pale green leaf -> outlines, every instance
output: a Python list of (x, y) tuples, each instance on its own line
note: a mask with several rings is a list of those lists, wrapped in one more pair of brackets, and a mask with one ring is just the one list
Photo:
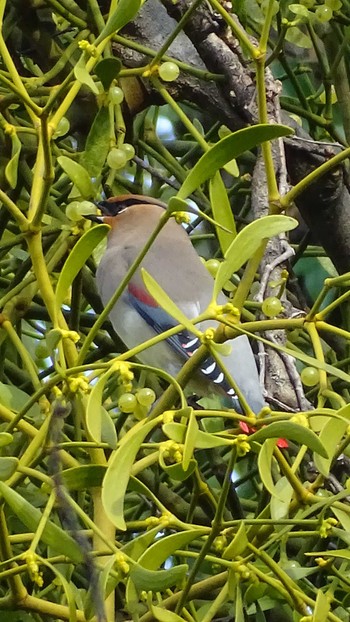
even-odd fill
[(187, 471), (194, 452), (195, 447), (198, 433), (199, 429), (195, 414), (192, 409), (188, 422), (185, 439), (183, 454), (182, 466), (184, 471)]
[(237, 531), (233, 539), (226, 548), (223, 553), (223, 559), (234, 559), (235, 557), (243, 555), (248, 545), (248, 539), (246, 533), (246, 529), (244, 523), (245, 522), (241, 522)]
[[(195, 448), (200, 449), (208, 449), (228, 445), (232, 445), (232, 440), (200, 430), (199, 429), (196, 435)], [(162, 425), (162, 429), (165, 435), (172, 440), (183, 444), (186, 432), (186, 426), (183, 424), (173, 422)]]
[(86, 232), (78, 241), (72, 250), (63, 267), (58, 280), (56, 288), (56, 298), (55, 296), (56, 309), (59, 310), (67, 294), (69, 289), (78, 273), (91, 255), (93, 250), (101, 241), (106, 235), (109, 230), (109, 226), (104, 224), (93, 227)]
[(3, 447), (9, 445), (13, 440), (13, 435), (9, 433), (5, 432), (0, 432), (0, 447)]
[(242, 229), (230, 245), (225, 254), (225, 259), (220, 265), (215, 278), (214, 290), (213, 295), (215, 300), (223, 288), (226, 282), (231, 278), (232, 274), (242, 267), (253, 255), (259, 248), (263, 240), (271, 238), (283, 232), (291, 230), (298, 226), (298, 220), (284, 215), (269, 215), (261, 218), (252, 222)]
[(85, 85), (96, 95), (99, 93), (98, 88), (86, 67), (85, 54), (82, 54), (79, 60), (74, 67), (74, 75), (78, 82)]
[(57, 161), (60, 166), (67, 175), (78, 189), (81, 195), (85, 199), (89, 199), (95, 195), (95, 189), (88, 172), (83, 166), (74, 160), (65, 156), (58, 156)]
[(271, 518), (277, 521), (284, 518), (288, 518), (289, 512), (290, 502), (294, 492), (292, 487), (285, 476), (283, 476), (276, 482), (275, 489), (276, 494), (271, 498), (270, 504)]
[(156, 620), (160, 622), (185, 622), (184, 618), (181, 617), (174, 612), (171, 611), (158, 606), (152, 606), (152, 614), (155, 619)]
[[(325, 622), (328, 620), (328, 616), (330, 609), (330, 599), (326, 596), (320, 588), (317, 592), (316, 602), (312, 618), (312, 622)], [(332, 601), (334, 596), (331, 596)]]
[(5, 176), (11, 188), (15, 188), (17, 184), (18, 168), (19, 159), (21, 151), (22, 144), (18, 137), (16, 132), (11, 134), (11, 141), (12, 145), (11, 154), (11, 158), (6, 166), (5, 171)]
[(126, 526), (124, 518), (124, 500), (132, 466), (141, 445), (145, 438), (158, 423), (157, 419), (149, 421), (141, 421), (128, 431), (122, 439), (119, 447), (115, 452), (108, 466), (102, 485), (102, 502), (107, 515), (116, 527), (121, 530), (125, 530)]
[[(319, 472), (326, 477), (328, 477), (331, 465), (339, 444), (349, 425), (347, 420), (340, 419), (337, 417), (330, 417), (323, 427), (319, 435), (319, 439), (323, 444), (328, 454), (326, 459), (315, 452), (313, 459), (316, 467)], [(344, 407), (348, 412), (348, 404)], [(340, 414), (342, 409), (337, 412)]]
[(202, 543), (202, 537), (208, 533), (208, 529), (199, 527), (197, 528), (175, 533), (158, 539), (150, 546), (138, 560), (139, 564), (143, 567), (152, 570), (156, 570), (170, 557), (175, 554), (177, 550), (183, 548), (193, 541), (199, 539)]

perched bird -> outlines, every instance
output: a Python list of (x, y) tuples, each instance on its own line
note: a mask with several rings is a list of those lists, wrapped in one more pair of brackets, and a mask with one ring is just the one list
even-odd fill
[[(103, 216), (92, 219), (111, 225), (108, 237), (107, 248), (98, 267), (96, 277), (97, 285), (103, 304), (107, 304), (128, 270), (158, 224), (165, 207), (162, 203), (150, 197), (135, 195), (125, 195), (111, 198), (98, 204)], [(194, 319), (206, 309), (211, 299), (213, 287), (213, 279), (199, 258), (185, 229), (171, 218), (158, 235), (141, 264), (189, 319)], [(177, 325), (177, 321), (161, 308), (147, 290), (139, 267), (110, 313), (110, 319), (116, 332), (130, 349)], [(232, 352), (224, 358), (224, 364), (242, 392), (251, 408), (256, 412), (260, 411), (264, 404), (254, 357), (248, 338), (243, 335), (232, 339)], [(175, 377), (184, 362), (200, 346), (199, 339), (184, 329), (170, 339), (142, 351), (139, 357), (142, 362), (165, 370)], [(212, 358), (208, 358), (202, 365), (200, 372), (207, 385), (208, 393), (220, 390), (232, 399), (231, 406), (240, 408), (237, 398), (221, 370)], [(198, 328), (217, 327), (218, 323), (213, 320), (201, 324)], [(222, 294), (218, 304), (225, 304), (227, 298)]]

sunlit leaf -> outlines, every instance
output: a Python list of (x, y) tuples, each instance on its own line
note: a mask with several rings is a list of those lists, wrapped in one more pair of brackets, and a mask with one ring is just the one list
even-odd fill
[(124, 499), (130, 475), (131, 469), (141, 444), (145, 438), (157, 424), (157, 419), (145, 422), (141, 421), (128, 431), (122, 439), (119, 447), (115, 452), (108, 467), (103, 481), (102, 490), (102, 502), (107, 515), (111, 521), (119, 530), (126, 530), (126, 524), (124, 518)]
[(215, 278), (214, 291), (213, 296), (216, 299), (227, 281), (231, 278), (232, 274), (240, 268), (250, 259), (260, 246), (263, 240), (271, 238), (283, 232), (291, 230), (298, 226), (298, 221), (291, 217), (283, 215), (269, 215), (261, 218), (252, 222), (242, 229), (230, 245), (225, 254), (224, 260), (220, 265)]

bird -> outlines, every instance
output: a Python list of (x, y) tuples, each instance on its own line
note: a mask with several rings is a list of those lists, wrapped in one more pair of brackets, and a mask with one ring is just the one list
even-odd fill
[[(141, 268), (145, 269), (178, 307), (191, 321), (206, 310), (211, 300), (214, 280), (198, 255), (185, 228), (170, 218), (159, 233), (120, 297), (110, 312), (109, 317), (115, 331), (129, 349), (134, 347), (177, 325), (177, 321), (160, 306), (147, 290), (142, 278)], [(98, 222), (104, 222), (110, 226), (106, 250), (99, 263), (96, 273), (97, 288), (103, 304), (108, 303), (132, 264), (157, 226), (166, 206), (156, 198), (139, 195), (129, 194), (110, 198), (97, 203), (102, 216), (87, 217)], [(239, 335), (232, 340), (232, 351), (224, 360), (224, 365), (232, 376), (253, 412), (258, 413), (265, 406), (254, 356), (247, 335)], [(184, 363), (201, 345), (199, 338), (185, 329), (170, 338), (142, 351), (138, 356), (142, 363), (163, 369), (175, 377)], [(226, 396), (231, 407), (243, 412), (237, 396), (218, 364), (209, 356), (201, 365), (200, 373), (202, 380), (198, 385), (205, 386), (209, 393), (220, 393)], [(208, 326), (218, 328), (218, 321), (205, 321), (197, 327), (204, 331)], [(225, 304), (227, 300), (223, 293), (218, 299), (218, 304)]]

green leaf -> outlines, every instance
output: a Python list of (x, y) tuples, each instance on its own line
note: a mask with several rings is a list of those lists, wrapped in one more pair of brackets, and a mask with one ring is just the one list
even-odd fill
[(291, 230), (298, 226), (298, 222), (296, 219), (282, 215), (269, 215), (252, 222), (242, 229), (230, 245), (225, 254), (225, 259), (220, 265), (217, 273), (215, 279), (213, 296), (215, 300), (221, 291), (227, 281), (231, 278), (232, 274), (242, 267), (253, 255), (258, 249), (264, 239), (268, 239), (283, 232)]
[(62, 476), (63, 482), (66, 488), (71, 491), (79, 491), (101, 486), (107, 467), (100, 465), (82, 465), (80, 466), (67, 469), (62, 472)]
[(195, 459), (190, 459), (189, 463), (186, 470), (184, 470), (183, 463), (167, 464), (164, 461), (161, 454), (159, 457), (159, 463), (161, 467), (168, 477), (176, 481), (184, 481), (190, 477), (197, 467), (197, 463)]
[(188, 569), (188, 564), (182, 564), (167, 570), (161, 570), (155, 571), (146, 569), (137, 564), (130, 569), (130, 578), (133, 582), (138, 590), (147, 591), (157, 591), (161, 592), (172, 587), (182, 583), (186, 576)]
[(142, 567), (152, 570), (156, 570), (170, 557), (175, 554), (177, 550), (183, 548), (195, 540), (199, 539), (208, 534), (208, 529), (199, 527), (197, 528), (175, 533), (158, 539), (149, 547), (139, 559), (138, 562)]
[[(232, 440), (200, 430), (198, 430), (195, 442), (195, 448), (200, 449), (209, 449), (211, 448), (232, 445)], [(162, 430), (167, 437), (172, 440), (183, 444), (186, 432), (186, 425), (173, 422), (162, 425)]]
[(151, 608), (152, 614), (154, 618), (160, 622), (184, 622), (184, 618), (181, 617), (174, 612), (167, 610), (162, 607), (158, 606), (153, 606), (152, 604)]
[(64, 300), (73, 281), (87, 260), (91, 255), (94, 249), (106, 235), (110, 228), (108, 225), (101, 224), (93, 227), (84, 233), (82, 237), (78, 241), (72, 250), (61, 271), (56, 288), (56, 296), (55, 301), (57, 310), (59, 310)]
[(18, 165), (22, 144), (18, 137), (16, 132), (11, 133), (11, 141), (12, 145), (11, 152), (11, 158), (6, 166), (5, 171), (5, 176), (11, 188), (15, 188), (17, 184), (18, 169)]
[(284, 518), (288, 518), (289, 512), (290, 502), (294, 492), (292, 487), (285, 476), (283, 476), (276, 482), (275, 489), (276, 494), (272, 496), (270, 503), (271, 518), (277, 521)]
[(201, 333), (195, 326), (176, 305), (152, 276), (143, 268), (141, 268), (142, 279), (143, 279), (145, 286), (150, 294), (163, 309), (173, 317), (174, 317), (179, 324), (184, 326), (188, 331), (200, 337)]
[(58, 345), (62, 338), (62, 333), (60, 329), (53, 329), (46, 333), (46, 334), (45, 338), (49, 354), (54, 357), (55, 353), (55, 351)]
[[(110, 148), (110, 117), (108, 107), (102, 107), (97, 113), (88, 135), (85, 146), (85, 150), (81, 158), (80, 162), (91, 178), (98, 178), (100, 175)], [(107, 60), (114, 60), (112, 59), (104, 59)]]
[(187, 427), (185, 440), (183, 454), (182, 466), (184, 471), (188, 469), (193, 455), (199, 429), (195, 414), (192, 409), (189, 419)]
[(225, 137), (219, 141), (208, 151), (202, 156), (190, 172), (181, 187), (177, 196), (183, 199), (187, 198), (195, 190), (228, 162), (237, 157), (246, 151), (251, 149), (264, 142), (293, 134), (293, 130), (287, 126), (267, 124), (261, 124), (239, 130)]
[(121, 549), (123, 553), (132, 559), (137, 561), (143, 553), (147, 550), (154, 540), (160, 531), (164, 530), (160, 523), (152, 529), (150, 529), (126, 543)]
[[(323, 427), (319, 435), (319, 439), (323, 444), (328, 454), (327, 458), (322, 457), (316, 453), (315, 453), (313, 457), (315, 465), (319, 472), (326, 477), (328, 477), (331, 465), (339, 444), (349, 425), (347, 420), (340, 419), (337, 417), (330, 417)], [(342, 408), (336, 413), (341, 415)], [(348, 404), (344, 408), (348, 411)]]
[(116, 10), (113, 13), (109, 18), (105, 26), (96, 40), (94, 45), (96, 46), (104, 39), (109, 36), (116, 33), (121, 29), (135, 17), (142, 3), (142, 0), (119, 0)]
[[(41, 539), (45, 544), (49, 546), (58, 554), (66, 556), (75, 563), (80, 563), (83, 559), (83, 557), (80, 545), (65, 531), (52, 522), (48, 520), (42, 534)], [(3, 497), (14, 513), (17, 517), (31, 532), (35, 532), (42, 517), (42, 513), (35, 507), (10, 487), (0, 481), (0, 492)]]
[(58, 163), (73, 183), (78, 189), (81, 195), (85, 199), (89, 199), (95, 195), (95, 189), (88, 172), (83, 166), (70, 158), (64, 156), (60, 156), (56, 159)]
[[(18, 412), (25, 406), (30, 398), (30, 396), (22, 390), (17, 387), (13, 385), (10, 385), (0, 382), (0, 401), (2, 405), (8, 408), (13, 411)], [(40, 416), (41, 413), (39, 405), (36, 402), (29, 410), (26, 415), (35, 419)], [(3, 440), (7, 439), (7, 433), (3, 433), (6, 437), (2, 436)]]
[(233, 559), (238, 556), (243, 555), (243, 554), (247, 547), (249, 542), (246, 534), (246, 530), (245, 526), (243, 522), (241, 522), (239, 527), (233, 539), (223, 552), (223, 559)]
[(343, 559), (350, 561), (350, 551), (347, 547), (347, 549), (329, 550), (325, 551), (309, 552), (305, 552), (304, 555), (307, 556), (328, 557), (333, 557)]
[(112, 81), (117, 77), (122, 67), (122, 63), (117, 57), (111, 57), (100, 60), (95, 67), (95, 73), (100, 80), (106, 92), (111, 85)]
[(9, 433), (5, 432), (0, 432), (0, 447), (3, 447), (9, 445), (13, 440), (13, 435)]
[(85, 60), (86, 56), (83, 52), (78, 62), (74, 65), (74, 75), (78, 82), (86, 85), (96, 96), (99, 93), (98, 88), (86, 67), (86, 62)]
[(0, 479), (1, 481), (5, 481), (11, 477), (16, 470), (19, 463), (19, 461), (16, 457), (12, 457), (8, 456), (10, 457), (0, 457)]
[[(328, 597), (323, 593), (321, 589), (318, 589), (317, 593), (316, 602), (312, 618), (312, 622), (325, 622), (328, 620), (328, 616), (330, 609), (330, 601)], [(332, 599), (333, 601), (333, 596)]]
[(102, 404), (104, 386), (107, 380), (114, 371), (110, 369), (107, 373), (103, 374), (94, 387), (88, 397), (86, 412), (86, 423), (87, 429), (91, 437), (96, 443), (107, 442), (112, 449), (116, 449), (117, 445), (117, 437), (114, 424), (109, 414)]
[(328, 456), (326, 449), (314, 432), (313, 433), (310, 429), (290, 421), (284, 421), (280, 422), (273, 422), (253, 434), (249, 438), (249, 442), (255, 441), (259, 443), (269, 438), (285, 438), (307, 446), (308, 447), (325, 458)]
[(277, 497), (281, 500), (282, 499), (278, 496), (272, 476), (272, 471), (273, 453), (276, 446), (277, 438), (269, 438), (264, 442), (260, 451), (258, 455), (258, 463), (259, 473), (263, 484), (268, 492), (272, 495)]
[(216, 229), (217, 235), (223, 255), (225, 254), (233, 240), (237, 235), (235, 222), (232, 211), (226, 188), (219, 172), (217, 172), (210, 181), (209, 190), (212, 213), (215, 221), (233, 233), (231, 234), (226, 232), (218, 226)]
[(125, 435), (120, 442), (120, 446), (115, 452), (107, 469), (102, 486), (102, 502), (107, 515), (115, 526), (122, 531), (126, 530), (126, 526), (124, 518), (124, 499), (130, 475), (131, 469), (141, 444), (145, 438), (158, 423), (157, 419), (150, 421), (141, 421), (134, 426)]

